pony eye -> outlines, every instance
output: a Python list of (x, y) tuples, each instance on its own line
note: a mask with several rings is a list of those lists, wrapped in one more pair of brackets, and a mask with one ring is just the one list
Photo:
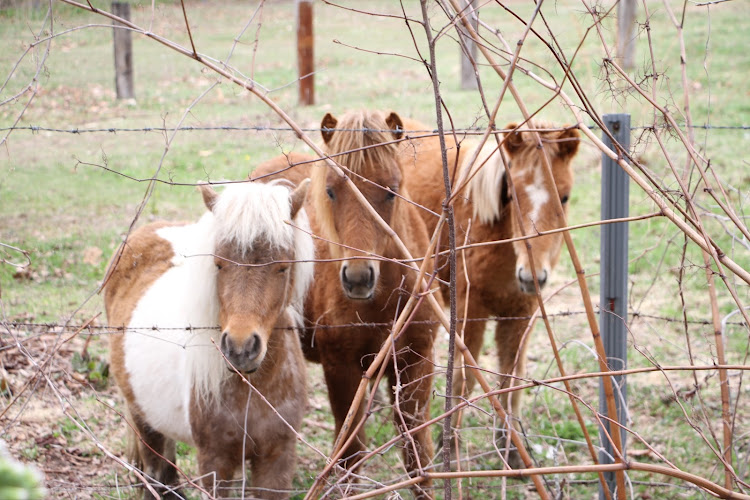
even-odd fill
[(565, 195), (561, 197), (561, 204), (565, 204), (567, 203), (569, 199), (568, 195)]
[(327, 187), (326, 189), (326, 193), (331, 201), (335, 199), (335, 195), (332, 189), (333, 188)]
[(385, 197), (386, 201), (390, 201), (394, 200), (396, 196), (395, 192), (389, 190), (389, 191), (386, 192), (386, 196)]
[(283, 267), (278, 269), (277, 272), (279, 274), (285, 274), (289, 269), (288, 265), (287, 267)]

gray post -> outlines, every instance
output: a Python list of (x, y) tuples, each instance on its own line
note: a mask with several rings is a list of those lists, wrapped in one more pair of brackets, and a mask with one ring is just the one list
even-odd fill
[[(624, 370), (627, 365), (627, 328), (628, 252), (628, 222), (601, 225), (601, 251), (600, 270), (601, 274), (600, 305), (600, 329), (607, 357), (607, 364), (611, 370)], [(629, 176), (616, 162), (602, 154), (601, 209), (601, 220), (627, 217), (629, 212)], [(603, 116), (604, 124), (622, 148), (627, 151), (630, 146), (630, 114), (609, 114)], [(623, 425), (626, 421), (626, 381), (624, 376), (615, 376), (613, 380), (617, 411), (617, 420)], [(602, 445), (599, 458), (602, 464), (613, 463), (612, 444), (600, 429)], [(606, 415), (608, 411), (602, 382), (600, 380), (600, 395), (599, 412)], [(614, 492), (616, 484), (614, 471), (605, 473), (610, 492)], [(603, 142), (614, 151), (619, 151), (603, 132)], [(626, 433), (622, 429), (621, 436), (624, 455)], [(600, 484), (600, 499), (605, 498)], [(606, 431), (610, 431), (608, 423)]]
[[(131, 30), (115, 27), (113, 30), (115, 70), (115, 74), (116, 94), (118, 99), (131, 99), (135, 98), (133, 78), (132, 37)], [(112, 1), (112, 13), (121, 18), (130, 21), (130, 4), (125, 2)], [(113, 22), (117, 27), (119, 23)]]
[[(478, 84), (475, 72), (475, 67), (477, 59), (477, 48), (476, 44), (459, 22), (458, 27), (458, 31), (463, 42), (463, 47), (461, 47), (461, 88), (465, 90), (474, 90), (478, 89)], [(476, 32), (478, 29), (478, 20), (476, 8), (476, 0), (463, 0), (462, 3), (465, 7), (464, 13), (469, 16), (471, 24)]]

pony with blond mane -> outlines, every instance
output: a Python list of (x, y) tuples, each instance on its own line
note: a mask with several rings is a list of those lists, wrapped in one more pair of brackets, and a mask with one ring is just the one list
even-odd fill
[[(310, 215), (313, 232), (323, 238), (316, 241), (315, 285), (305, 304), (305, 318), (308, 325), (302, 337), (303, 352), (308, 359), (322, 364), (338, 435), (362, 377), (390, 332), (390, 325), (415, 288), (417, 274), (395, 260), (403, 257), (397, 247), (356, 197), (348, 183), (353, 183), (385, 222), (396, 232), (414, 256), (424, 255), (429, 245), (427, 230), (415, 207), (408, 202), (396, 141), (401, 137), (402, 121), (396, 113), (384, 114), (374, 111), (352, 111), (338, 120), (328, 113), (322, 121), (322, 134), (327, 155), (345, 168), (342, 176), (322, 162), (309, 163), (312, 158), (297, 154), (280, 157), (260, 165), (252, 176), (278, 175), (295, 182), (311, 176), (311, 190), (306, 207)], [(394, 355), (389, 356), (387, 374), (395, 405), (394, 420), (399, 430), (413, 429), (428, 419), (433, 366), (433, 344), (436, 327), (434, 313), (424, 306), (414, 312), (412, 324), (394, 341)], [(404, 444), (403, 455), (406, 468), (412, 474), (429, 465), (433, 454), (433, 444), (428, 428), (413, 432), (413, 443)], [(344, 453), (346, 467), (354, 466), (365, 448), (366, 438), (363, 425)], [(416, 496), (429, 496), (430, 481), (415, 489)], [(361, 404), (351, 427), (355, 428), (365, 414)]]
[[(566, 213), (573, 182), (572, 162), (579, 144), (577, 130), (535, 122), (534, 128), (551, 130), (540, 132), (543, 148), (539, 148), (530, 131), (518, 130), (505, 136), (502, 154), (492, 137), (479, 152), (469, 141), (456, 142), (452, 136), (446, 136), (448, 163), (451, 179), (468, 178), (468, 185), (454, 203), (456, 238), (458, 245), (505, 240), (562, 228), (564, 220), (553, 201), (557, 197)], [(530, 317), (538, 305), (535, 291), (543, 289), (559, 257), (563, 238), (560, 232), (504, 244), (478, 247), (460, 251), (457, 257), (456, 287), (459, 318), (466, 317), (458, 326), (471, 353), (478, 361), (488, 317), (496, 317), (495, 338), (501, 376), (501, 387), (506, 388), (525, 373), (527, 343), (524, 338)], [(422, 137), (406, 141), (401, 152), (404, 165), (404, 183), (417, 204), (439, 213), (445, 197), (440, 144), (438, 137)], [(460, 366), (454, 377), (453, 394), (470, 393), (475, 379), (468, 374), (465, 381)], [(406, 135), (421, 136), (411, 131), (423, 131), (429, 127), (409, 119), (405, 124)], [(520, 393), (512, 393), (511, 414), (517, 418), (521, 409)], [(430, 231), (436, 229), (437, 217), (423, 209), (421, 214)], [(548, 155), (552, 168), (552, 178), (546, 175), (542, 154)], [(510, 456), (514, 466), (521, 466), (520, 457), (515, 453)], [(450, 280), (448, 267), (442, 265), (441, 278)], [(508, 392), (501, 396), (501, 403), (508, 409)], [(508, 124), (506, 129), (516, 129), (516, 124)], [(441, 241), (448, 242), (447, 232)], [(444, 286), (443, 291), (447, 298), (448, 289)]]
[(200, 186), (207, 212), (196, 223), (152, 223), (133, 231), (115, 254), (105, 281), (104, 299), (109, 325), (119, 330), (111, 336), (111, 368), (126, 401), (130, 420), (136, 435), (135, 460), (167, 498), (179, 498), (170, 487), (176, 483), (175, 440), (196, 446), (199, 471), (205, 488), (215, 494), (228, 494), (226, 485), (242, 467), (246, 458), (250, 460), (255, 495), (266, 498), (288, 497), (296, 462), (296, 433), (305, 411), (307, 399), (304, 361), (298, 338), (305, 298), (312, 278), (313, 244), (303, 204), (309, 182), (292, 191), (285, 185), (277, 182), (269, 184), (246, 183), (227, 186), (219, 195), (209, 185)]

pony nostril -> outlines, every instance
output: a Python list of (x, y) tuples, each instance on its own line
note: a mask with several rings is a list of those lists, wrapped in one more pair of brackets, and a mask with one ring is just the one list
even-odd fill
[(220, 348), (222, 352), (226, 355), (228, 355), (231, 351), (230, 341), (229, 337), (228, 332), (224, 331), (222, 335), (220, 341)]
[(348, 267), (345, 264), (341, 269), (341, 280), (344, 286), (348, 291), (352, 290), (354, 285), (351, 282), (347, 274)]
[(374, 284), (375, 274), (372, 266), (369, 266), (368, 268), (369, 272), (368, 284), (371, 288)]
[(259, 334), (253, 333), (249, 339), (245, 342), (245, 346), (244, 350), (247, 357), (251, 359), (255, 359), (259, 355), (262, 348), (262, 340)]
[(546, 270), (542, 270), (542, 272), (537, 274), (537, 279), (540, 286), (540, 287), (544, 285), (546, 283), (547, 279), (547, 272)]
[(528, 281), (526, 278), (525, 271), (523, 267), (521, 267), (518, 269), (517, 276), (518, 280), (522, 282), (524, 282)]

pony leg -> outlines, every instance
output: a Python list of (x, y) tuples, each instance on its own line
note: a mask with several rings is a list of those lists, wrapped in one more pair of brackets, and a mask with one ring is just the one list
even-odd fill
[[(154, 486), (157, 491), (164, 491), (163, 499), (182, 498), (179, 491), (173, 491), (167, 487), (177, 484), (177, 469), (172, 465), (176, 460), (176, 446), (175, 442), (156, 431), (146, 424), (138, 417), (133, 417), (135, 430), (131, 438), (137, 440), (136, 444), (139, 466), (147, 476), (156, 480)], [(151, 493), (144, 488), (143, 498), (152, 498)]]
[[(465, 366), (463, 357), (460, 352), (456, 352), (454, 362), (454, 372), (452, 388), (452, 393), (454, 397), (470, 395), (475, 384), (476, 380), (469, 368)], [(464, 342), (473, 356), (475, 361), (479, 362), (479, 356), (481, 352), (486, 325), (486, 321), (470, 321), (466, 323), (464, 331)], [(469, 317), (483, 318), (489, 315), (485, 313), (476, 313)], [(457, 328), (461, 328), (464, 324), (458, 323)]]
[(216, 446), (203, 446), (197, 443), (197, 455), (198, 469), (199, 473), (202, 477), (201, 481), (204, 488), (210, 493), (218, 497), (223, 497), (232, 496), (232, 489), (231, 482), (237, 470), (242, 464), (243, 458), (240, 450), (235, 450), (235, 453), (228, 453), (226, 447), (220, 444), (227, 444), (218, 442)]
[[(526, 369), (526, 352), (528, 345), (528, 339), (522, 343), (524, 333), (530, 321), (524, 319), (520, 320), (507, 320), (501, 319), (497, 322), (495, 336), (499, 360), (500, 378), (500, 387), (504, 389), (519, 385), (518, 377), (524, 377)], [(519, 418), (522, 406), (522, 395), (520, 391), (502, 393), (499, 398), (503, 407), (509, 414), (515, 429), (520, 432)], [(522, 468), (523, 464), (518, 453), (514, 450), (509, 456), (510, 465), (514, 468)]]
[[(339, 435), (361, 380), (362, 370), (358, 363), (331, 363), (327, 358), (323, 363), (324, 374), (328, 390), (329, 399), (335, 422), (336, 432), (334, 438)], [(359, 455), (364, 449), (366, 441), (364, 426), (362, 426), (357, 435), (343, 453), (344, 467), (348, 469), (359, 459)], [(353, 427), (357, 425), (364, 415), (363, 405), (361, 402), (350, 424)], [(348, 439), (350, 432), (344, 439)]]
[[(462, 398), (468, 397), (476, 384), (476, 380), (469, 368), (465, 365), (463, 356), (457, 349), (454, 356), (454, 366), (452, 388), (452, 394), (454, 405), (460, 402)], [(464, 325), (463, 321), (456, 324), (459, 333), (463, 327), (464, 342), (477, 363), (482, 347), (486, 321), (469, 321)], [(454, 413), (451, 420), (452, 432), (451, 439), (454, 439), (455, 433), (460, 427), (463, 410)], [(490, 314), (479, 311), (471, 311), (469, 318), (481, 318), (486, 317)], [(441, 427), (437, 444), (438, 450), (442, 450), (443, 442), (443, 431)], [(452, 460), (456, 460), (456, 449), (454, 448), (451, 455)]]
[(296, 440), (293, 434), (286, 432), (283, 436), (271, 438), (256, 442), (255, 451), (250, 457), (252, 478), (253, 497), (275, 499), (287, 498), (291, 496), (292, 481), (296, 464)]
[[(398, 392), (391, 395), (398, 403), (398, 408), (394, 410), (394, 419), (397, 428), (403, 431), (417, 427), (430, 418), (429, 405), (431, 396), (433, 363), (432, 354), (432, 341), (419, 350), (415, 343), (401, 349), (397, 356), (398, 373), (393, 372), (389, 374), (391, 385)], [(413, 476), (419, 474), (421, 470), (430, 466), (434, 455), (434, 447), (429, 427), (413, 433), (411, 439), (406, 438), (403, 450), (403, 458), (407, 471)], [(431, 498), (432, 480), (426, 480), (412, 489), (416, 498)], [(426, 332), (420, 337), (431, 339), (431, 334)], [(409, 331), (410, 336), (415, 332)]]

